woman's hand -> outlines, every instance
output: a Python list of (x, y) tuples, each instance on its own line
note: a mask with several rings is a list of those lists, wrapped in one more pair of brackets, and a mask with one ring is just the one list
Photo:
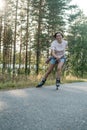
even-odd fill
[(57, 56), (57, 58), (56, 56), (57, 62), (60, 58)]

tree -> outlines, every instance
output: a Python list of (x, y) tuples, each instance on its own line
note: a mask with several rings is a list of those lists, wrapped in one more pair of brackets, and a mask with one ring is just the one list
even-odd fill
[(17, 17), (18, 5), (18, 0), (16, 0), (16, 4), (15, 17), (15, 23), (14, 36), (14, 42), (13, 55), (13, 77), (14, 79), (15, 71), (15, 66), (16, 58), (15, 60), (16, 47), (16, 40), (17, 28)]
[(29, 8), (30, 0), (27, 0), (27, 21), (26, 34), (26, 50), (25, 63), (25, 74), (29, 73), (28, 72), (28, 67), (27, 69), (28, 61), (28, 49), (29, 37)]
[[(78, 76), (83, 77), (84, 77), (85, 73), (86, 75), (87, 67), (87, 58), (86, 54), (87, 56), (86, 52), (87, 53), (86, 49), (87, 51), (87, 38), (86, 40), (87, 34), (87, 19), (80, 10), (79, 12), (76, 13), (78, 14), (72, 15), (71, 16), (71, 21), (70, 25), (68, 38), (69, 44), (69, 66), (72, 74), (78, 77)], [(74, 21), (72, 20), (73, 18), (74, 20)]]
[[(55, 1), (51, 0), (52, 1), (48, 0), (47, 1), (45, 0), (33, 0), (33, 17), (34, 21), (36, 24), (36, 30), (37, 30), (36, 32), (34, 46), (33, 46), (36, 52), (36, 72), (38, 75), (39, 71), (40, 57), (41, 51), (43, 51), (45, 46), (45, 49), (47, 46), (47, 42), (49, 46), (51, 44), (49, 44), (53, 38), (51, 38), (56, 31), (61, 30), (62, 30), (62, 27), (64, 27), (65, 21), (62, 19), (64, 19), (63, 15), (65, 14), (64, 12), (67, 8), (68, 2), (71, 0), (66, 1), (66, 0), (63, 1), (59, 0), (60, 1), (56, 0)], [(44, 37), (45, 39), (45, 40), (43, 39)], [(44, 41), (44, 43), (41, 42)], [(47, 51), (48, 53), (48, 50), (46, 49)]]
[(1, 60), (1, 49), (2, 37), (2, 15), (0, 18), (0, 62)]
[(11, 63), (12, 47), (12, 39), (13, 41), (12, 36), (12, 31), (10, 27), (6, 27), (4, 28), (3, 41), (3, 74), (5, 70), (9, 67), (10, 67)]

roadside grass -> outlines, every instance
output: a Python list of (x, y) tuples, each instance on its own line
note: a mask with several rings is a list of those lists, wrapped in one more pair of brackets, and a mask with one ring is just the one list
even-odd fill
[(68, 83), (79, 82), (87, 82), (87, 79), (83, 78), (79, 78), (71, 76), (68, 76), (62, 79), (63, 84), (64, 83)]
[[(19, 89), (24, 88), (35, 87), (40, 81), (42, 77), (42, 75), (37, 75), (39, 76), (34, 75), (32, 76), (19, 76), (14, 78), (16, 79), (12, 80), (6, 80), (0, 83), (0, 90), (4, 90)], [(63, 77), (62, 80), (61, 84), (62, 82), (62, 84), (67, 83), (79, 82), (83, 82), (87, 81), (87, 79), (84, 79), (71, 76), (66, 76), (68, 77)], [(50, 76), (46, 82), (45, 86), (46, 85), (51, 85), (55, 84), (55, 78), (52, 76)]]

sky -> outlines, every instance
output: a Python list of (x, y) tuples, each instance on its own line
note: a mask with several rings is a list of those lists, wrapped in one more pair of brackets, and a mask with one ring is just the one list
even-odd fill
[[(81, 8), (79, 9), (83, 10), (84, 14), (87, 15), (87, 0), (72, 0), (71, 4), (72, 2), (72, 4), (76, 4)], [(6, 0), (0, 0), (0, 10), (3, 10), (5, 3), (4, 1)]]
[(73, 4), (77, 4), (82, 11), (83, 11), (86, 16), (87, 16), (87, 0), (72, 0), (71, 4), (72, 3)]

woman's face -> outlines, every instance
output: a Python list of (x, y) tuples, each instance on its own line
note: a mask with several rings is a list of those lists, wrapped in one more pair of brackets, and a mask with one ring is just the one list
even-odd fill
[(57, 39), (59, 43), (60, 42), (62, 41), (62, 36), (59, 32), (57, 35), (56, 33), (56, 41)]

